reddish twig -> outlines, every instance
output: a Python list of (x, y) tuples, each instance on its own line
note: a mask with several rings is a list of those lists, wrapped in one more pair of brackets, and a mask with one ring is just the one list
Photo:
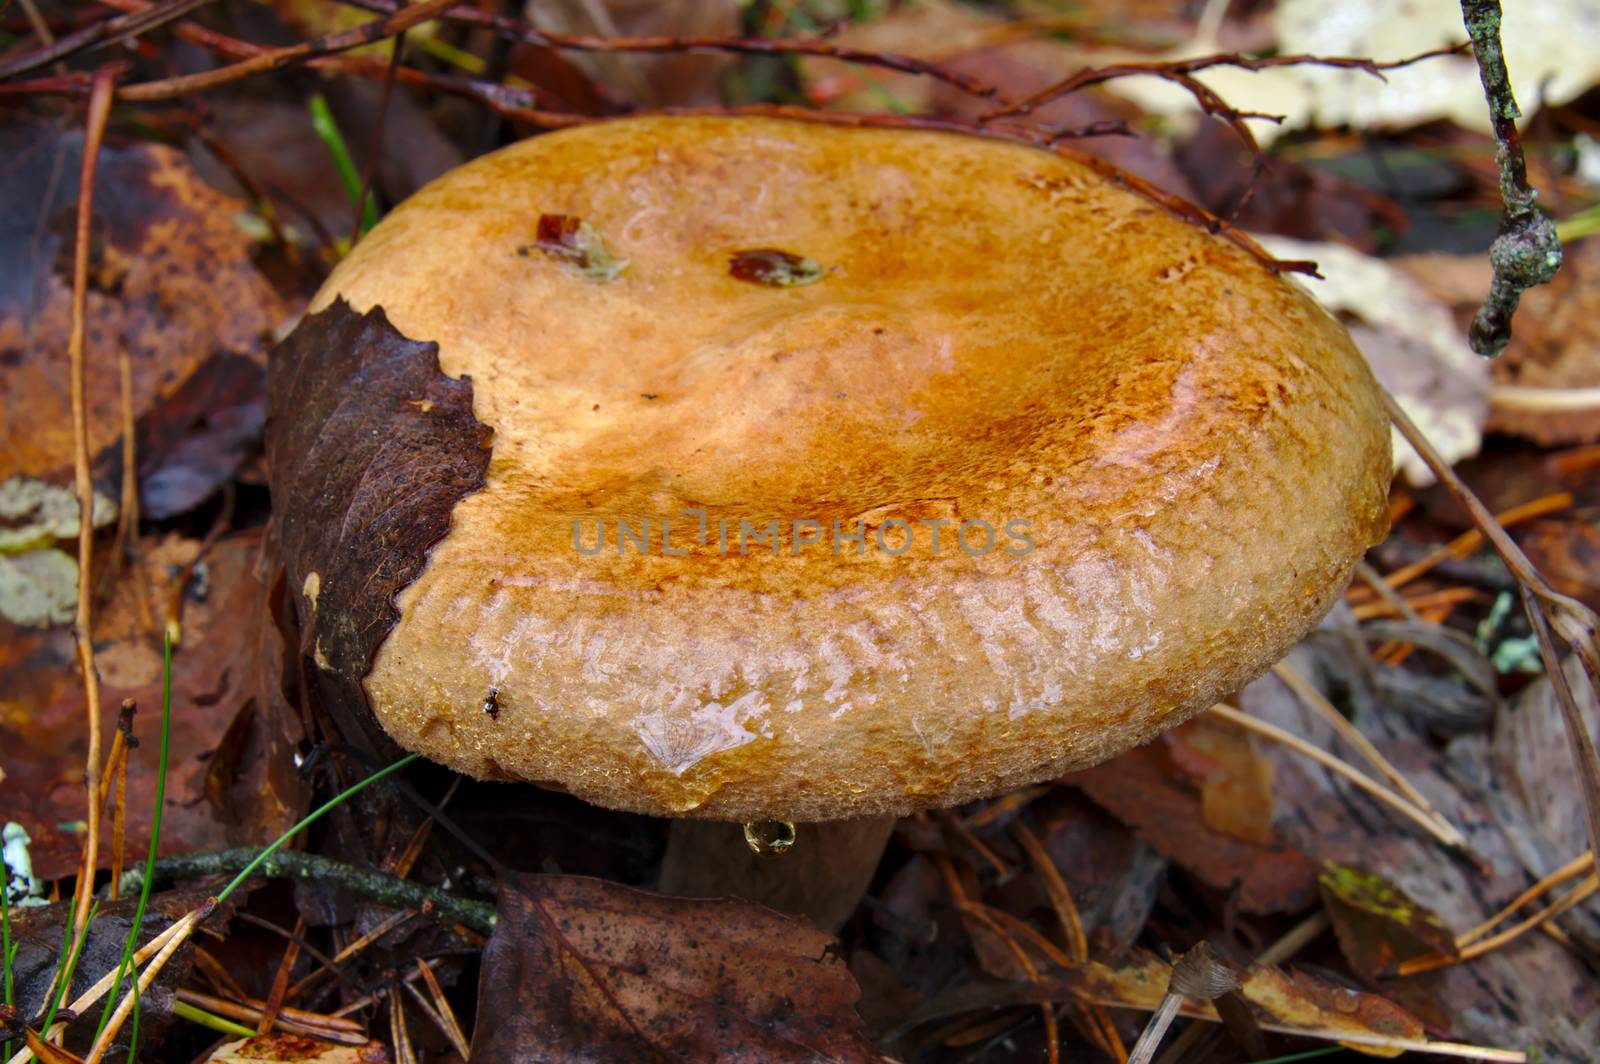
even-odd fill
[(140, 11), (108, 17), (82, 27), (34, 51), (0, 63), (0, 80), (36, 69), (92, 48), (107, 46), (159, 27), (184, 16), (214, 0), (170, 0), (163, 4), (148, 4)]
[[(1023, 116), (1055, 100), (1094, 85), (1129, 76), (1151, 75), (1175, 81), (1190, 91), (1195, 91), (1181, 79), (1193, 80), (1192, 75), (1210, 68), (1228, 66), (1253, 71), (1285, 66), (1312, 65), (1361, 70), (1383, 80), (1383, 71), (1402, 68), (1432, 58), (1464, 52), (1468, 46), (1464, 43), (1435, 49), (1396, 61), (1382, 62), (1360, 57), (1327, 57), (1304, 54), (1250, 58), (1237, 53), (1218, 53), (1186, 59), (1130, 62), (1083, 68), (1072, 75), (1018, 102), (997, 109), (982, 117), (988, 120)], [(1261, 114), (1247, 117), (1269, 117)]]
[(204, 72), (126, 86), (119, 90), (118, 97), (130, 101), (145, 101), (167, 99), (209, 89), (258, 73), (277, 70), (290, 65), (346, 51), (392, 37), (408, 29), (437, 17), (454, 0), (421, 0), (389, 16), (374, 20), (354, 28), (324, 35), (296, 45), (266, 51), (227, 66)]
[(93, 484), (91, 480), (86, 397), (86, 312), (94, 188), (97, 162), (115, 88), (115, 71), (104, 69), (94, 75), (86, 121), (77, 209), (68, 356), (69, 390), (73, 428), (75, 485), (79, 506), (77, 603), (74, 630), (86, 701), (87, 743), (85, 787), (87, 795), (87, 826), (81, 871), (74, 893), (73, 941), (79, 941), (86, 932), (99, 851), (101, 751), (100, 692), (94, 657), (92, 619)]
[[(526, 22), (464, 6), (444, 11), (442, 18), (483, 27), (522, 43), (562, 50), (596, 52), (661, 53), (704, 52), (773, 56), (805, 55), (928, 77), (981, 99), (1003, 100), (998, 88), (974, 77), (945, 69), (939, 63), (901, 54), (857, 49), (828, 42), (825, 35), (807, 38), (757, 38), (714, 36), (651, 36), (613, 37), (545, 32)], [(393, 13), (401, 8), (394, 0), (341, 0), (346, 3), (374, 12)]]

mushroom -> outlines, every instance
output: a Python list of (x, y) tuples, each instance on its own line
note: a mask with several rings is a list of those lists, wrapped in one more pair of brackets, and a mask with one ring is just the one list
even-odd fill
[[(449, 172), (393, 211), (334, 269), (307, 317), (272, 357), (268, 442), (277, 532), (319, 696), (343, 727), (416, 751), (473, 777), (538, 782), (602, 806), (677, 819), (662, 885), (706, 894), (738, 887), (836, 925), (866, 886), (895, 816), (989, 796), (1107, 759), (1182, 721), (1261, 674), (1319, 621), (1388, 523), (1389, 433), (1374, 380), (1340, 325), (1257, 256), (1152, 202), (1097, 164), (1023, 145), (950, 133), (858, 128), (754, 117), (644, 117), (587, 125), (526, 140)], [(760, 860), (747, 849), (780, 849), (797, 823), (799, 843), (785, 857)]]

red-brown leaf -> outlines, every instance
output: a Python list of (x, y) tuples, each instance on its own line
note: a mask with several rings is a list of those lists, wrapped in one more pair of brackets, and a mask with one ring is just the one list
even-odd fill
[(719, 1062), (879, 1061), (853, 1006), (860, 992), (844, 961), (833, 952), (834, 939), (806, 923), (740, 900), (687, 899), (647, 893), (602, 880), (561, 876), (520, 876), (502, 881), (498, 925), (485, 950), (472, 1058), (512, 1064), (559, 1061), (715, 1060)]

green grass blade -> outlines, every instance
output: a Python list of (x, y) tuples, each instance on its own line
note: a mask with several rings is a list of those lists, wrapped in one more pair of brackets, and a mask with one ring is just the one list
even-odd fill
[(340, 792), (289, 829), (255, 858), (216, 896), (219, 902), (223, 901), (247, 879), (251, 876), (258, 867), (300, 832), (349, 798), (371, 785), (388, 776), (419, 758), (419, 754), (411, 753)]
[(165, 790), (168, 772), (172, 693), (172, 642), (170, 630), (164, 637), (161, 734), (160, 738), (158, 772), (150, 841), (145, 868), (145, 876), (114, 982), (108, 994), (96, 1032), (96, 1040), (108, 1023), (135, 952), (150, 894), (152, 873), (157, 854), (161, 830)]
[(361, 215), (360, 234), (364, 234), (377, 224), (378, 214), (370, 190), (363, 197), (363, 179), (353, 161), (341, 132), (323, 95), (319, 93), (312, 96), (309, 106), (315, 131), (327, 148), (340, 178), (352, 203), (357, 205)]
[(220, 1032), (238, 1037), (252, 1038), (256, 1034), (255, 1030), (225, 1018), (217, 1016), (199, 1009), (183, 1001), (178, 1001), (173, 1004), (173, 1014), (194, 1023)]

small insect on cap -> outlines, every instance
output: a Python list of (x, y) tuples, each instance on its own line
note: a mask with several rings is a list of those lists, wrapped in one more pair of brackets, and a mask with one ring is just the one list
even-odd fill
[(273, 354), (268, 442), (277, 526), (304, 638), (325, 698), (352, 717), (370, 712), (397, 743), (473, 776), (538, 781), (615, 809), (715, 819), (833, 820), (955, 804), (1098, 762), (1152, 737), (1256, 677), (1318, 622), (1385, 527), (1390, 437), (1372, 376), (1339, 324), (1252, 254), (1175, 216), (1084, 161), (1026, 146), (959, 135), (728, 117), (619, 119), (528, 139), (448, 173), (391, 213), (335, 270), (300, 329)]

